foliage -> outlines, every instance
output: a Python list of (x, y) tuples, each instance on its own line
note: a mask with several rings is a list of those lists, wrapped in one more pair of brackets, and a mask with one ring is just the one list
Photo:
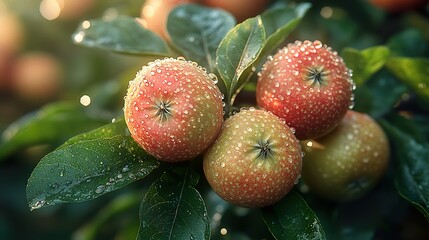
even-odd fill
[[(78, 235), (95, 237), (102, 225), (121, 211), (135, 209), (140, 201), (139, 220), (137, 224), (123, 227), (122, 236), (135, 236), (139, 239), (207, 239), (219, 237), (218, 233), (224, 226), (219, 224), (220, 218), (228, 216), (233, 219), (259, 217), (265, 224), (256, 236), (280, 239), (372, 239), (383, 224), (394, 224), (385, 220), (405, 216), (404, 211), (395, 211), (395, 205), (415, 207), (429, 222), (429, 142), (427, 122), (429, 97), (429, 56), (424, 54), (429, 48), (429, 41), (418, 29), (398, 33), (386, 42), (365, 39), (371, 44), (357, 44), (351, 41), (341, 52), (347, 66), (353, 70), (353, 77), (357, 85), (355, 92), (355, 110), (368, 113), (381, 123), (392, 144), (392, 169), (374, 191), (362, 200), (371, 214), (356, 213), (356, 209), (366, 209), (357, 203), (342, 204), (321, 202), (300, 184), (277, 204), (259, 210), (237, 208), (214, 196), (202, 176), (200, 158), (185, 164), (161, 164), (137, 145), (132, 139), (121, 116), (112, 119), (119, 109), (85, 108), (80, 105), (67, 102), (52, 103), (13, 123), (4, 131), (0, 140), (0, 162), (25, 147), (48, 144), (57, 148), (42, 158), (29, 177), (26, 192), (28, 204), (31, 210), (63, 203), (74, 203), (91, 200), (100, 202), (101, 196), (115, 198), (89, 225), (79, 230)], [(268, 56), (290, 39), (298, 37), (301, 29), (310, 28), (309, 32), (314, 33), (314, 28), (323, 27), (321, 31), (342, 31), (342, 26), (323, 19), (313, 27), (307, 24), (321, 8), (316, 4), (303, 3), (288, 5), (277, 3), (259, 15), (237, 24), (231, 14), (223, 10), (192, 4), (179, 6), (170, 13), (166, 28), (170, 37), (166, 40), (143, 28), (133, 18), (122, 16), (111, 19), (98, 19), (81, 22), (72, 37), (76, 44), (134, 56), (144, 59), (161, 58), (165, 56), (183, 56), (200, 64), (221, 79), (218, 84), (224, 95), (226, 114), (232, 114), (232, 110), (247, 105), (237, 96), (240, 92), (252, 94), (255, 74)], [(353, 221), (340, 222), (341, 217), (353, 215), (361, 221), (371, 218), (367, 225)], [(122, 205), (113, 191), (122, 193), (122, 188), (128, 190), (126, 204)], [(383, 205), (386, 190), (394, 203)], [(347, 36), (339, 34), (342, 41), (355, 33), (349, 29)], [(415, 51), (410, 39), (423, 51)], [(234, 237), (247, 239), (245, 233)], [(394, 183), (397, 193), (388, 187)], [(343, 44), (332, 40), (334, 47)], [(133, 189), (134, 183), (140, 184), (138, 190)]]

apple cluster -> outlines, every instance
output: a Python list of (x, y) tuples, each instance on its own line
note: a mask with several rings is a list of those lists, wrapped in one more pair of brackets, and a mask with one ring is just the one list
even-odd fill
[(302, 174), (304, 185), (318, 195), (334, 200), (349, 200), (357, 198), (372, 188), (385, 170), (389, 156), (388, 141), (382, 130), (374, 120), (367, 115), (350, 110), (353, 106), (353, 91), (355, 87), (351, 78), (352, 74), (338, 54), (320, 41), (296, 41), (281, 49), (265, 63), (259, 73), (256, 91), (257, 106), (244, 108), (224, 120), (223, 96), (216, 84), (217, 78), (196, 63), (182, 58), (167, 58), (152, 62), (142, 68), (130, 83), (125, 100), (124, 113), (126, 122), (133, 139), (148, 152), (162, 161), (173, 162), (189, 160), (202, 154), (204, 172), (209, 184), (218, 195), (235, 205), (246, 207), (264, 207), (279, 201), (297, 184)]

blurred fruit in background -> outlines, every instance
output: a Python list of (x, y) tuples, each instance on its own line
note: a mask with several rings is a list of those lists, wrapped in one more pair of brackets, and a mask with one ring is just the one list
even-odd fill
[(423, 6), (429, 2), (428, 0), (369, 0), (370, 3), (379, 8), (389, 12), (395, 12), (393, 13), (403, 12), (414, 9), (422, 8)]
[(42, 0), (40, 3), (40, 11), (42, 16), (49, 20), (52, 20), (57, 18), (62, 19), (68, 20), (73, 19), (78, 19), (90, 10), (93, 6), (95, 2), (94, 0)]
[(141, 9), (141, 24), (146, 28), (156, 33), (161, 37), (166, 38), (166, 32), (165, 28), (167, 21), (168, 15), (172, 9), (181, 4), (194, 3), (197, 1), (195, 0), (148, 0), (144, 2), (144, 3)]
[(9, 84), (10, 66), (15, 54), (19, 51), (23, 42), (24, 36), (24, 30), (21, 22), (19, 18), (7, 9), (5, 5), (0, 2), (0, 90), (3, 90), (7, 88)]
[(259, 14), (265, 10), (269, 3), (269, 0), (233, 0), (235, 1), (227, 0), (202, 0), (202, 4), (212, 7), (221, 8), (229, 12), (236, 18), (237, 22), (241, 22), (248, 18), (253, 17)]
[(59, 93), (63, 79), (63, 73), (60, 61), (50, 54), (41, 52), (30, 52), (22, 55), (17, 58), (13, 69), (12, 78), (12, 88), (17, 95), (22, 99), (30, 103), (37, 104), (43, 103), (54, 99)]

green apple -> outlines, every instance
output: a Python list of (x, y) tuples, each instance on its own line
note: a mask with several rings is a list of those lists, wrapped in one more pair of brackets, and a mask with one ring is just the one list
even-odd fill
[(303, 147), (304, 152), (302, 177), (305, 184), (309, 187), (310, 191), (325, 198), (337, 201), (344, 201), (356, 199), (365, 194), (372, 189), (383, 175), (388, 164), (390, 150), (388, 140), (385, 134), (379, 125), (368, 115), (349, 110), (346, 114), (341, 123), (329, 134), (315, 141), (310, 141), (304, 142)]

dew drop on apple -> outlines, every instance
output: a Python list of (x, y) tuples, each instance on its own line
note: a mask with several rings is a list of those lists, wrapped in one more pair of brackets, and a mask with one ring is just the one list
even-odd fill
[(350, 108), (348, 109), (353, 109), (355, 105), (354, 101), (351, 101), (348, 107)]

